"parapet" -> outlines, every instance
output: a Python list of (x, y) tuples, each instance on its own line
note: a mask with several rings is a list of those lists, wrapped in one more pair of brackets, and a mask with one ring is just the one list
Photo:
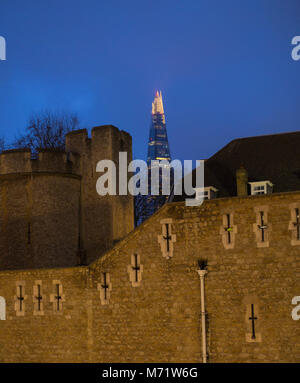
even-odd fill
[(0, 174), (18, 173), (29, 172), (31, 171), (31, 149), (13, 149), (11, 150), (7, 150), (2, 152), (0, 156)]
[(65, 139), (66, 152), (71, 152), (80, 154), (86, 151), (87, 144), (88, 138), (88, 133), (86, 129), (80, 129), (82, 130), (77, 130), (69, 132), (66, 136)]
[(119, 129), (113, 125), (102, 125), (100, 126), (96, 126), (92, 128), (91, 132), (92, 138), (99, 134), (103, 135), (104, 134), (107, 132), (114, 131), (116, 133), (120, 132), (119, 131)]
[(132, 139), (130, 134), (124, 131), (119, 130), (118, 128), (112, 125), (104, 125), (93, 127), (91, 131), (91, 138), (88, 137), (87, 129), (78, 130), (70, 132), (66, 135), (66, 151), (76, 153), (89, 155), (92, 154), (93, 158), (98, 157), (99, 160), (106, 158), (113, 159), (113, 156), (120, 151), (127, 151), (131, 153)]
[(32, 159), (32, 154), (30, 149), (12, 149), (14, 150), (3, 151), (0, 155), (0, 175), (32, 173), (34, 172), (74, 174), (78, 176), (79, 162), (79, 156), (73, 156), (70, 158), (65, 151), (53, 149), (44, 149), (39, 151), (37, 159)]
[(95, 163), (103, 159), (109, 159), (118, 162), (119, 152), (125, 151), (128, 152), (128, 159), (131, 160), (132, 152), (132, 139), (130, 134), (111, 125), (95, 126), (91, 132), (91, 138), (89, 138), (87, 130), (83, 129), (69, 132), (66, 136), (65, 151), (54, 149), (45, 149), (39, 150), (37, 158), (33, 160), (31, 150), (27, 148), (23, 149), (16, 149), (4, 151), (0, 154), (0, 175), (17, 174), (21, 174), (35, 172), (47, 172), (80, 175), (87, 170), (87, 166), (95, 166)]

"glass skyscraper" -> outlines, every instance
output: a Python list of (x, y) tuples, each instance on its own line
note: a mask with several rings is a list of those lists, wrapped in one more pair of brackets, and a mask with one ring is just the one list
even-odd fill
[[(148, 183), (149, 187), (147, 196), (138, 196), (135, 206), (137, 215), (136, 222), (136, 226), (150, 216), (164, 204), (169, 196), (166, 195), (162, 195), (162, 167), (159, 168), (159, 195), (151, 195), (151, 169), (153, 166), (150, 161), (156, 160), (160, 161), (164, 160), (171, 161), (170, 151), (167, 134), (165, 117), (162, 97), (162, 93), (157, 91), (152, 105), (152, 110), (150, 130), (148, 146), (147, 164), (148, 166)], [(170, 168), (170, 188), (172, 187), (173, 179), (173, 172)]]
[(169, 146), (166, 127), (165, 117), (162, 98), (162, 93), (157, 91), (154, 100), (152, 104), (152, 111), (150, 131), (149, 138), (148, 146), (148, 150), (147, 163), (149, 168), (151, 164), (151, 160), (166, 160), (170, 161), (171, 159)]

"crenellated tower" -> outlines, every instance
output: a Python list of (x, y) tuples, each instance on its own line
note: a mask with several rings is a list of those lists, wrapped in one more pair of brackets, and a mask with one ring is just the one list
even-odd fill
[(81, 190), (80, 215), (80, 224), (81, 228), (80, 241), (80, 247), (87, 253), (87, 261), (91, 262), (121, 239), (133, 229), (133, 199), (131, 195), (121, 196), (99, 196), (96, 191), (96, 182), (100, 175), (96, 170), (96, 166), (99, 161), (105, 159), (110, 159), (116, 164), (118, 175), (119, 152), (127, 152), (128, 162), (132, 161), (132, 140), (129, 134), (111, 125), (107, 125), (92, 128), (91, 138), (88, 138), (87, 131), (83, 130), (70, 132), (66, 137), (66, 152), (80, 156)]
[(26, 149), (4, 151), (0, 156), (0, 269), (21, 269), (49, 267), (65, 267), (88, 263), (97, 258), (133, 229), (133, 205), (132, 196), (98, 196), (96, 189), (96, 182), (99, 176), (96, 172), (96, 163), (103, 159), (111, 159), (118, 165), (119, 151), (127, 151), (129, 162), (132, 156), (131, 135), (112, 126), (100, 126), (92, 129), (92, 135), (90, 139), (86, 130), (72, 131), (66, 137), (66, 151), (48, 150), (40, 150), (36, 159), (32, 159), (31, 151)]

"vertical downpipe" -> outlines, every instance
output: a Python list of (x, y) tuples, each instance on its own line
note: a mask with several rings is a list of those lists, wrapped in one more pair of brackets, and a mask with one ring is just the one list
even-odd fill
[(197, 271), (200, 277), (200, 282), (201, 302), (201, 320), (202, 326), (201, 324), (202, 330), (202, 347), (203, 363), (207, 363), (207, 355), (206, 334), (206, 322), (205, 301), (205, 288), (204, 277), (207, 272), (207, 270), (201, 269), (197, 270)]

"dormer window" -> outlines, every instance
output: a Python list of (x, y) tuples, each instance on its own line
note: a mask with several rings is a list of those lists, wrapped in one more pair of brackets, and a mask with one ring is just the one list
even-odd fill
[(271, 182), (267, 180), (268, 181), (250, 182), (249, 182), (251, 189), (251, 195), (255, 195), (270, 194), (273, 192), (273, 186), (274, 186)]
[(198, 188), (194, 188), (194, 189), (196, 192), (195, 198), (198, 199), (204, 197), (204, 200), (208, 200), (216, 198), (218, 189), (212, 186), (208, 186), (210, 187)]

